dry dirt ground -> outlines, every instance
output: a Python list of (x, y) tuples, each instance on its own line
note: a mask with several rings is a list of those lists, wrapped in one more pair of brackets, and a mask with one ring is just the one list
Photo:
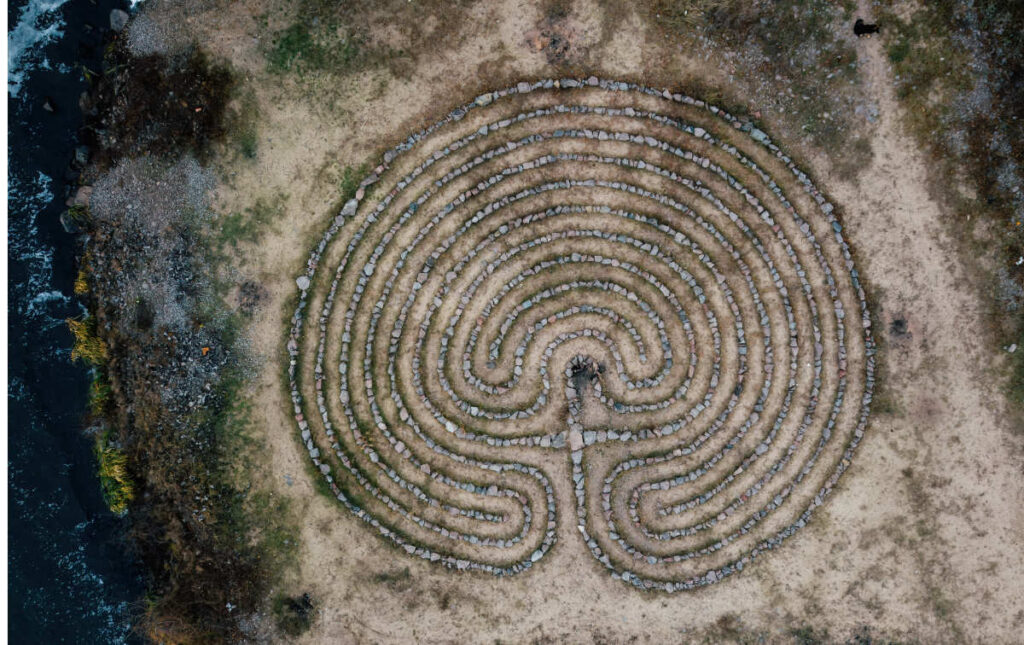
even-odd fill
[[(304, 449), (296, 439), (283, 378), (285, 332), (301, 268), (310, 248), (339, 206), (341, 169), (375, 161), (382, 150), (486, 89), (505, 87), (521, 79), (560, 77), (566, 64), (605, 77), (673, 87), (697, 80), (735, 96), (741, 90), (729, 77), (743, 74), (664, 40), (641, 14), (619, 7), (610, 15), (596, 3), (580, 1), (554, 17), (530, 2), (488, 2), (448, 11), (389, 7), (362, 23), (376, 42), (417, 52), (395, 65), (372, 66), (343, 75), (311, 71), (300, 78), (268, 74), (259, 16), (289, 23), (258, 1), (189, 9), (185, 32), (238, 70), (259, 108), (257, 157), (250, 162), (224, 153), (216, 202), (220, 212), (236, 211), (283, 194), (284, 211), (260, 242), (239, 252), (238, 276), (262, 283), (269, 293), (249, 332), (264, 365), (253, 394), (268, 452), (264, 485), (291, 499), (302, 538), (298, 566), (287, 573), (280, 589), (290, 594), (311, 593), (319, 611), (313, 626), (298, 642), (363, 643), (605, 642), (673, 643), (729, 640), (791, 642), (793, 629), (809, 626), (840, 641), (868, 626), (876, 637), (925, 643), (1013, 643), (1024, 628), (1024, 558), (1024, 485), (1020, 444), (1002, 418), (1000, 392), (989, 367), (997, 359), (983, 343), (982, 323), (942, 221), (944, 206), (928, 194), (926, 158), (903, 132), (885, 54), (876, 38), (856, 42), (865, 99), (878, 106), (878, 120), (861, 126), (871, 142), (874, 158), (853, 180), (832, 171), (836, 154), (781, 140), (839, 207), (864, 280), (871, 288), (884, 369), (878, 404), (850, 469), (807, 528), (742, 573), (706, 588), (671, 595), (639, 592), (613, 579), (597, 565), (580, 540), (564, 539), (531, 571), (508, 579), (453, 571), (401, 554), (333, 501), (316, 492)], [(769, 130), (786, 132), (785, 115), (764, 115)], [(151, 6), (153, 16), (175, 9)]]

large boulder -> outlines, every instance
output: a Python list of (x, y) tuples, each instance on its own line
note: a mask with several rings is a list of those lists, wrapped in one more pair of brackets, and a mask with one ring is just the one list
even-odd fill
[(111, 31), (118, 32), (123, 30), (127, 24), (130, 17), (128, 13), (119, 9), (113, 9), (110, 13), (109, 19)]

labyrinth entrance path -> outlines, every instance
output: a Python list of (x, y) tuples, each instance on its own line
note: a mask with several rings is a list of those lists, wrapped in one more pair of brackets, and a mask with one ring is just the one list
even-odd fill
[(613, 578), (643, 590), (681, 591), (714, 583), (754, 563), (804, 526), (846, 468), (863, 433), (873, 382), (873, 347), (865, 296), (833, 207), (767, 135), (699, 99), (591, 76), (527, 82), (483, 94), (390, 150), (333, 222), (307, 262), (289, 339), (291, 393), (297, 432), (340, 505), (404, 552), (446, 567), (509, 576), (544, 565), (545, 554), (567, 540), (580, 540)]

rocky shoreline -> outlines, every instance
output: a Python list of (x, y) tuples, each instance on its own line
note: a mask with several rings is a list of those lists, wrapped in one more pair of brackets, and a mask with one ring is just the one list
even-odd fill
[(93, 363), (97, 381), (94, 390), (105, 394), (93, 406), (107, 446), (125, 459), (124, 486), (132, 486), (126, 507), (132, 543), (148, 570), (150, 603), (137, 628), (153, 641), (196, 642), (236, 640), (259, 626), (268, 576), (259, 548), (250, 541), (243, 495), (230, 476), (237, 439), (230, 425), (241, 376), (250, 361), (238, 338), (236, 316), (221, 300), (208, 238), (212, 212), (208, 201), (215, 177), (203, 162), (226, 132), (225, 104), (232, 85), (228, 70), (208, 62), (199, 48), (173, 55), (134, 55), (127, 41), (128, 14), (117, 9), (110, 14), (111, 40), (103, 69), (90, 77), (93, 86), (78, 101), (86, 120), (68, 175), (80, 184), (68, 197), (61, 221), (67, 232), (79, 234), (82, 250), (77, 291), (89, 310), (84, 342), (100, 343), (105, 350)]

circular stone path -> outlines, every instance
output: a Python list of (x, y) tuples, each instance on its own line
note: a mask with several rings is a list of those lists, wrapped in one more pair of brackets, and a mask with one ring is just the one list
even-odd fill
[(558, 537), (581, 540), (612, 576), (639, 588), (675, 591), (707, 585), (741, 569), (803, 527), (846, 469), (864, 431), (873, 383), (874, 349), (864, 292), (831, 204), (765, 133), (700, 100), (636, 85), (593, 78), (528, 82), (480, 96), (389, 151), (332, 223), (308, 259), (287, 347), (294, 419), (310, 457), (342, 505), (409, 554), (451, 567), (511, 575), (539, 565)]

